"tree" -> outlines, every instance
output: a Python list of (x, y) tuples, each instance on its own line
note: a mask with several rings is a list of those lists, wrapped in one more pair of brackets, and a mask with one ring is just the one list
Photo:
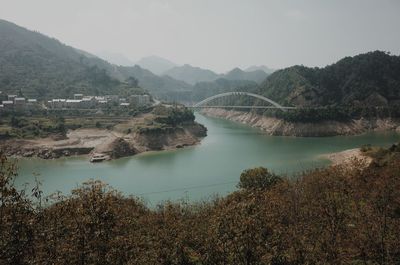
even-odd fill
[(125, 81), (129, 84), (129, 85), (133, 87), (137, 87), (139, 86), (139, 82), (138, 81), (135, 77), (131, 76)]
[(256, 168), (250, 169), (243, 171), (240, 177), (240, 182), (238, 183), (238, 187), (242, 189), (250, 190), (257, 189), (267, 189), (273, 186), (280, 181), (282, 181), (280, 177), (274, 174), (269, 172), (267, 168), (262, 167), (258, 167)]

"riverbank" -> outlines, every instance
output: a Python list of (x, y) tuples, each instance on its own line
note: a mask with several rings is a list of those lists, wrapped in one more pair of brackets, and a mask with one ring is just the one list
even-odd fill
[(320, 155), (319, 157), (322, 158), (327, 159), (331, 161), (333, 166), (334, 165), (345, 164), (354, 162), (355, 160), (359, 161), (365, 165), (366, 166), (368, 166), (373, 160), (371, 157), (367, 156), (361, 152), (360, 148), (353, 148), (355, 149), (350, 149), (339, 152), (327, 154)]
[[(122, 157), (129, 156), (148, 151), (156, 151), (177, 149), (198, 144), (202, 138), (206, 136), (207, 129), (202, 125), (194, 121), (194, 116), (183, 109), (173, 109), (157, 107), (159, 108), (150, 113), (146, 113), (121, 121), (114, 122), (114, 125), (108, 128), (101, 127), (97, 128), (96, 127), (69, 129), (65, 135), (58, 133), (54, 133), (46, 137), (28, 138), (16, 138), (0, 140), (0, 150), (9, 156), (26, 157), (37, 157), (45, 159), (52, 159), (76, 155), (87, 155), (114, 159)], [(116, 120), (111, 117), (110, 120)]]
[(100, 129), (82, 129), (72, 130), (67, 133), (66, 139), (58, 140), (50, 137), (46, 138), (26, 140), (22, 139), (13, 139), (0, 142), (0, 148), (7, 155), (22, 157), (38, 157), (44, 159), (52, 159), (69, 156), (78, 155), (83, 155), (102, 154), (106, 155), (111, 159), (134, 155), (148, 151), (154, 151), (178, 149), (187, 146), (197, 145), (206, 134), (206, 130), (201, 124), (192, 124), (179, 127), (173, 128), (155, 133), (151, 131), (130, 133), (126, 134), (110, 130)]
[(222, 118), (241, 123), (263, 130), (267, 135), (282, 136), (315, 137), (320, 137), (344, 135), (358, 135), (370, 131), (388, 131), (390, 130), (400, 132), (400, 121), (391, 119), (377, 119), (369, 120), (365, 119), (353, 120), (349, 122), (327, 121), (315, 123), (290, 122), (280, 119), (258, 115), (254, 113), (213, 108), (211, 109), (203, 109), (201, 113), (208, 116)]

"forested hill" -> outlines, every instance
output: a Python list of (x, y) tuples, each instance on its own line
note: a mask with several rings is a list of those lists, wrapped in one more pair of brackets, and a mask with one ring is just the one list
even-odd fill
[(25, 96), (32, 97), (43, 97), (47, 96), (52, 97), (69, 95), (73, 93), (80, 92), (91, 94), (100, 94), (98, 90), (113, 91), (120, 83), (112, 78), (99, 69), (86, 66), (79, 61), (82, 56), (71, 47), (66, 46), (54, 39), (49, 38), (36, 32), (32, 32), (8, 22), (0, 20), (0, 90), (6, 93), (15, 93), (21, 91)]
[(303, 106), (391, 106), (400, 105), (400, 57), (391, 55), (381, 51), (375, 51), (351, 57), (347, 57), (335, 63), (324, 68), (310, 68), (302, 66), (295, 66), (274, 72), (260, 86), (260, 93), (270, 98), (286, 105)]
[(7, 93), (21, 92), (26, 97), (48, 98), (55, 97), (66, 97), (78, 92), (86, 94), (96, 95), (120, 93), (130, 89), (123, 81), (131, 77), (138, 79), (140, 86), (153, 92), (168, 90), (184, 90), (191, 86), (168, 77), (159, 77), (148, 71), (137, 66), (133, 67), (122, 67), (111, 64), (95, 56), (88, 53), (63, 44), (57, 40), (36, 32), (28, 30), (6, 21), (0, 19), (0, 91)]

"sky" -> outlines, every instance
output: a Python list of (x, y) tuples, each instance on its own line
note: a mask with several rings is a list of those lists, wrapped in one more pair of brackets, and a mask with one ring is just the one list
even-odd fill
[(333, 63), (343, 57), (375, 50), (382, 50), (400, 55), (400, 0), (394, 0), (0, 0), (0, 18), (58, 39), (69, 45), (93, 53), (104, 51), (121, 54), (134, 61), (146, 56), (156, 55), (180, 64), (186, 63), (220, 72), (225, 72), (235, 67), (245, 68), (252, 65), (266, 65), (272, 68), (282, 68), (297, 64), (321, 67)]

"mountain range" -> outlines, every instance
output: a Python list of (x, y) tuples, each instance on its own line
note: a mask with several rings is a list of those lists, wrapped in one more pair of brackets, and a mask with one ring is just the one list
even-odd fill
[[(136, 78), (140, 87), (146, 89), (155, 96), (164, 97), (169, 94), (178, 95), (182, 92), (186, 94), (193, 90), (195, 82), (212, 82), (220, 78), (225, 78), (231, 80), (245, 79), (261, 81), (262, 74), (245, 73), (236, 69), (232, 72), (225, 75), (219, 75), (211, 71), (187, 65), (179, 66), (167, 60), (153, 56), (144, 58), (132, 66), (130, 61), (120, 54), (110, 53), (102, 53), (103, 58), (112, 58), (113, 64), (93, 54), (66, 45), (55, 39), (34, 31), (29, 30), (7, 21), (0, 19), (0, 91), (7, 93), (19, 93), (29, 97), (39, 98), (68, 97), (75, 93), (91, 94), (96, 95), (129, 92), (129, 87), (125, 81), (131, 77)], [(145, 69), (144, 67), (150, 68), (152, 71)]]
[(115, 93), (120, 93), (128, 89), (125, 81), (132, 76), (139, 81), (139, 85), (156, 95), (159, 91), (178, 91), (192, 88), (191, 86), (181, 81), (165, 76), (158, 76), (149, 71), (138, 66), (121, 66), (110, 63), (96, 56), (81, 50), (66, 45), (54, 39), (37, 32), (31, 31), (4, 20), (0, 20), (0, 91), (7, 93), (14, 93), (19, 92), (28, 97), (44, 98), (59, 97), (68, 97), (75, 93), (80, 93), (96, 95)]
[(241, 80), (252, 81), (260, 83), (269, 75), (262, 70), (244, 71), (238, 68), (235, 68), (225, 74), (218, 74), (210, 70), (192, 66), (188, 64), (186, 64), (182, 66), (177, 66), (165, 72), (164, 71), (164, 75), (170, 76), (177, 80), (181, 80), (189, 84), (194, 85), (200, 82), (211, 82), (221, 78), (229, 80)]
[[(114, 94), (130, 94), (138, 92), (137, 83), (125, 81), (132, 78), (137, 79), (139, 86), (162, 99), (191, 101), (220, 92), (240, 90), (255, 91), (285, 105), (304, 106), (332, 106), (336, 105), (359, 106), (400, 106), (400, 57), (380, 51), (376, 51), (344, 58), (333, 64), (322, 68), (312, 68), (298, 65), (275, 71), (268, 76), (265, 67), (251, 67), (245, 71), (236, 68), (225, 74), (218, 74), (209, 70), (187, 65), (175, 66), (170, 62), (163, 61), (165, 69), (170, 68), (160, 76), (138, 65), (126, 66), (112, 64), (92, 54), (66, 45), (54, 39), (37, 32), (31, 31), (4, 20), (0, 20), (0, 90), (5, 94), (21, 94), (27, 97), (42, 99), (60, 97), (69, 97), (76, 93), (95, 95)], [(154, 57), (143, 61), (148, 63), (152, 61), (159, 65), (161, 61)], [(159, 68), (160, 73), (164, 70)]]

